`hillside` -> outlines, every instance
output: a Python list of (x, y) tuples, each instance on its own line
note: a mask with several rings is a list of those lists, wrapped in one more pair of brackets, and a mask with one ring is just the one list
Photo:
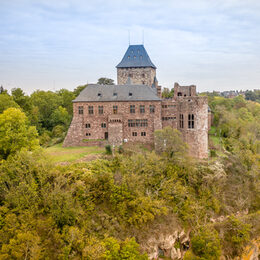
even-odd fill
[[(96, 147), (86, 148), (62, 148), (60, 144), (43, 149), (40, 144), (47, 146), (61, 141), (64, 136), (64, 131), (69, 113), (61, 101), (44, 116), (47, 111), (41, 110), (42, 101), (50, 98), (53, 94), (38, 94), (28, 98), (28, 109), (13, 97), (6, 94), (2, 100), (6, 100), (0, 115), (0, 259), (150, 259), (160, 257), (166, 259), (218, 259), (222, 256), (231, 259), (241, 256), (256, 255), (260, 231), (260, 104), (251, 101), (247, 101), (240, 96), (233, 99), (227, 99), (219, 97), (209, 97), (209, 104), (214, 116), (213, 126), (210, 132), (210, 160), (196, 160), (188, 156), (186, 146), (180, 140), (178, 132), (168, 128), (159, 133), (173, 141), (163, 150), (147, 150), (141, 146), (121, 147), (112, 154)], [(84, 158), (89, 155), (96, 155), (89, 160)]]

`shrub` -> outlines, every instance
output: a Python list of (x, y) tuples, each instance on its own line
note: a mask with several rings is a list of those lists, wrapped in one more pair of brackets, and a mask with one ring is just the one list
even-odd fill
[(220, 240), (218, 234), (215, 229), (201, 228), (193, 237), (191, 240), (192, 250), (195, 255), (199, 257), (198, 259), (210, 259), (214, 260), (215, 259), (219, 259), (219, 258), (221, 254), (221, 247)]
[(112, 154), (112, 150), (111, 145), (107, 145), (105, 146), (106, 154), (111, 155)]

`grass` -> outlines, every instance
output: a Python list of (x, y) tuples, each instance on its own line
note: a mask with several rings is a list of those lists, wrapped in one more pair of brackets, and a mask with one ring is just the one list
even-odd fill
[(58, 144), (47, 148), (45, 148), (46, 153), (50, 155), (53, 161), (53, 162), (57, 163), (62, 162), (73, 162), (77, 160), (83, 159), (84, 157), (92, 155), (96, 155), (104, 153), (104, 148), (95, 146), (87, 147), (62, 147), (62, 144)]

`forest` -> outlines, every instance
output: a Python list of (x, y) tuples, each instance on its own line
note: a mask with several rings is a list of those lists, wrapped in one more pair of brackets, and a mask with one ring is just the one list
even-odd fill
[[(54, 163), (45, 151), (45, 147), (52, 146), (63, 141), (72, 117), (72, 101), (85, 86), (79, 86), (73, 91), (62, 89), (56, 92), (38, 90), (27, 96), (20, 88), (13, 89), (10, 94), (2, 88), (0, 98), (0, 259), (149, 259), (156, 249), (161, 259), (171, 259), (171, 252), (177, 252), (182, 259), (189, 260), (219, 259), (224, 256), (229, 260), (244, 256), (250, 248), (260, 244), (260, 105), (257, 101), (247, 100), (241, 96), (230, 99), (207, 93), (210, 107), (214, 118), (212, 127), (209, 133), (209, 160), (197, 160), (187, 154), (187, 145), (181, 141), (180, 132), (169, 128), (154, 132), (158, 145), (155, 149), (148, 149), (141, 145), (119, 147), (113, 153), (108, 149), (97, 159), (91, 161), (73, 162), (65, 164)], [(177, 232), (184, 234), (187, 238), (184, 242), (177, 234), (172, 247), (150, 241), (159, 241), (163, 237), (173, 236)], [(167, 147), (163, 147), (163, 141), (167, 138)]]

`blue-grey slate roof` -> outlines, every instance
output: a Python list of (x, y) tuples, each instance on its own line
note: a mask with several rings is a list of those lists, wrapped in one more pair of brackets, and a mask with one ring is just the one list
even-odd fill
[(108, 102), (115, 101), (158, 101), (162, 100), (156, 95), (156, 90), (148, 86), (144, 85), (106, 85), (90, 84), (84, 89), (83, 89), (79, 95), (73, 102), (99, 102), (97, 101), (103, 102), (110, 101)]
[(115, 67), (117, 68), (121, 68), (140, 67), (151, 67), (156, 69), (156, 67), (152, 62), (150, 58), (143, 45), (129, 45), (129, 46), (123, 58), (120, 63)]

